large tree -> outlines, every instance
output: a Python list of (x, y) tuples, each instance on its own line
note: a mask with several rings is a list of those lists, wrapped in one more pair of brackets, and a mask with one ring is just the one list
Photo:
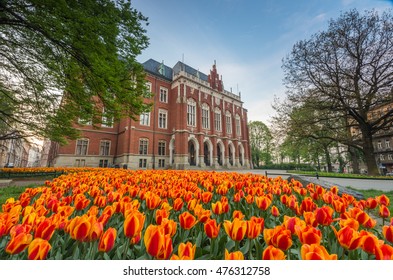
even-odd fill
[[(376, 119), (370, 119), (370, 113), (380, 105), (392, 102), (393, 98), (393, 22), (392, 15), (386, 11), (379, 15), (376, 11), (367, 11), (361, 15), (356, 9), (342, 14), (335, 20), (331, 20), (327, 30), (314, 34), (310, 39), (297, 42), (288, 56), (283, 59), (283, 68), (285, 75), (284, 82), (288, 88), (287, 97), (293, 104), (302, 104), (310, 100), (316, 110), (320, 110), (321, 114), (314, 117), (315, 122), (326, 121), (327, 112), (333, 112), (329, 121), (332, 128), (337, 125), (342, 132), (343, 120), (347, 128), (356, 127), (360, 132), (359, 137), (353, 140), (361, 147), (370, 175), (375, 175), (379, 173), (374, 154), (372, 139), (377, 132), (393, 125), (393, 108), (385, 111)], [(328, 135), (325, 138), (338, 139)]]
[(250, 121), (248, 125), (249, 129), (250, 138), (251, 154), (253, 166), (259, 167), (260, 163), (268, 164), (272, 162), (272, 151), (273, 149), (272, 136), (268, 126), (261, 121)]
[(143, 68), (135, 59), (148, 44), (148, 39), (144, 27), (148, 19), (132, 7), (129, 0), (0, 0), (0, 119), (2, 123), (0, 127), (0, 140), (35, 135), (46, 137), (64, 144), (68, 138), (77, 138), (78, 132), (72, 125), (78, 118), (91, 121), (96, 128), (103, 119), (117, 119), (126, 116), (134, 117), (148, 108), (142, 100), (147, 96)]

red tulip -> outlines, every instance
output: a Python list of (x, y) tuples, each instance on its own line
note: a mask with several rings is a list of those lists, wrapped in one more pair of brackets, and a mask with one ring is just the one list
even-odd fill
[(145, 215), (136, 210), (134, 210), (127, 215), (124, 222), (124, 233), (126, 237), (131, 238), (132, 238), (138, 235), (142, 230), (144, 225), (145, 219)]
[(187, 230), (190, 229), (198, 222), (195, 216), (186, 211), (179, 215), (179, 221), (180, 225), (182, 228)]
[(244, 256), (242, 252), (240, 251), (233, 252), (229, 253), (227, 249), (225, 249), (225, 260), (244, 260)]
[(272, 245), (269, 245), (263, 252), (262, 256), (262, 260), (284, 260), (286, 259), (286, 255), (285, 254), (282, 250), (277, 248)]
[(47, 258), (48, 253), (51, 248), (51, 246), (47, 240), (39, 238), (35, 238), (29, 245), (28, 250), (28, 259), (31, 260), (43, 260)]
[(240, 241), (244, 238), (247, 231), (247, 222), (239, 219), (237, 218), (235, 218), (232, 222), (227, 220), (224, 221), (224, 228), (226, 232), (231, 239), (235, 241)]
[(303, 244), (301, 248), (301, 258), (304, 260), (337, 260), (337, 255), (335, 254), (329, 254), (324, 246), (317, 244), (310, 244), (312, 245), (307, 244)]
[(206, 234), (208, 237), (213, 239), (217, 237), (219, 233), (220, 227), (220, 225), (217, 225), (217, 221), (214, 219), (209, 219), (209, 220), (205, 222), (204, 226), (204, 230)]
[(101, 252), (109, 252), (114, 247), (115, 241), (116, 240), (117, 230), (114, 228), (110, 227), (101, 235), (98, 246), (98, 250)]

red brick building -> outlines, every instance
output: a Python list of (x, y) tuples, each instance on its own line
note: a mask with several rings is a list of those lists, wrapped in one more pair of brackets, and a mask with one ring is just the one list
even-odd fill
[(102, 120), (107, 124), (96, 130), (87, 122), (80, 126), (83, 137), (75, 141), (71, 141), (67, 146), (57, 146), (53, 165), (58, 166), (79, 166), (104, 167), (114, 165), (135, 169), (142, 168), (170, 168), (174, 169), (207, 168), (217, 169), (226, 168), (250, 168), (250, 156), (247, 111), (243, 106), (240, 96), (225, 90), (222, 79), (218, 74), (215, 63), (207, 75), (179, 61), (173, 68), (151, 59), (143, 63), (146, 74), (147, 84), (153, 94), (153, 106), (151, 111), (141, 115), (137, 121), (127, 118), (113, 124), (107, 120)]

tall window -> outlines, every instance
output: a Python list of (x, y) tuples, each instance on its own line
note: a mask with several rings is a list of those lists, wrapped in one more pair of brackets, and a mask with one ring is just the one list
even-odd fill
[(221, 118), (221, 111), (217, 108), (216, 108), (214, 116), (215, 116), (214, 120), (215, 126), (215, 130), (218, 131), (222, 131)]
[(377, 144), (378, 150), (382, 149), (382, 142), (378, 142)]
[(149, 126), (150, 124), (150, 112), (144, 112), (146, 113), (142, 113), (140, 116), (140, 125)]
[(385, 146), (386, 148), (390, 148), (390, 141), (389, 140), (385, 140)]
[(168, 101), (168, 90), (166, 88), (162, 88), (161, 86), (160, 91), (160, 93), (159, 98), (160, 102), (167, 103)]
[(226, 133), (228, 134), (232, 134), (232, 117), (230, 112), (228, 110), (226, 113)]
[(383, 161), (385, 160), (385, 158), (383, 154), (380, 154), (380, 160)]
[(142, 155), (147, 155), (148, 151), (148, 139), (141, 138), (139, 141), (139, 154)]
[(104, 109), (106, 108), (103, 108), (102, 115), (102, 126), (105, 127), (113, 127), (113, 117), (109, 117), (108, 114), (108, 112)]
[(193, 99), (189, 99), (187, 103), (187, 125), (192, 126), (196, 126), (196, 103)]
[(164, 141), (159, 141), (158, 146), (158, 155), (162, 156), (165, 155), (166, 151), (165, 153), (166, 149), (166, 142)]
[(205, 129), (209, 129), (210, 127), (210, 120), (209, 115), (210, 117), (209, 107), (208, 105), (204, 103), (202, 106), (202, 128)]
[(76, 143), (76, 155), (87, 155), (88, 145), (88, 139), (78, 139)]
[(100, 155), (106, 156), (110, 154), (110, 145), (111, 141), (107, 140), (104, 140), (100, 141)]
[(237, 136), (241, 136), (241, 125), (240, 116), (238, 115), (236, 115), (236, 134)]
[(166, 110), (159, 109), (158, 124), (159, 128), (161, 128), (166, 129), (167, 127), (167, 114), (168, 114)]

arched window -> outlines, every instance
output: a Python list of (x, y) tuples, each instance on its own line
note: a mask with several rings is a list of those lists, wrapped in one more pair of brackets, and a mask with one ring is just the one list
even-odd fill
[(202, 129), (210, 129), (210, 106), (205, 103), (203, 104), (202, 105)]
[(196, 102), (192, 99), (188, 99), (187, 102), (187, 125), (190, 126), (196, 126)]

